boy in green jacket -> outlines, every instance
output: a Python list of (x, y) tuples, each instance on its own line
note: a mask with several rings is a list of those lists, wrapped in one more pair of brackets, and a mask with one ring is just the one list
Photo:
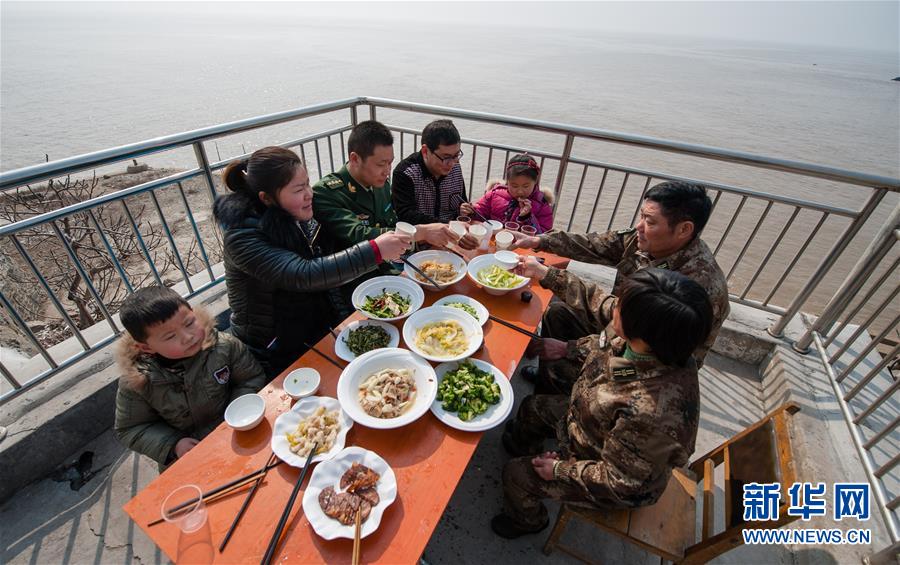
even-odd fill
[(124, 445), (157, 461), (161, 470), (186, 453), (222, 421), (226, 406), (236, 397), (258, 391), (265, 383), (265, 375), (261, 367), (240, 341), (215, 329), (211, 317), (202, 309), (193, 310), (190, 304), (176, 292), (166, 287), (156, 286), (138, 290), (126, 299), (120, 311), (120, 318), (127, 331), (121, 338), (117, 357), (123, 373), (119, 381), (116, 403), (115, 435)]

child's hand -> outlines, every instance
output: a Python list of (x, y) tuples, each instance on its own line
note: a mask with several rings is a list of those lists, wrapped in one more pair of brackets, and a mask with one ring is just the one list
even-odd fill
[(473, 216), (475, 212), (475, 208), (470, 202), (464, 202), (460, 204), (459, 215), (464, 216)]
[(179, 458), (183, 457), (187, 452), (199, 443), (199, 440), (189, 437), (185, 437), (187, 438), (183, 438), (177, 442), (174, 449), (176, 457)]
[(530, 198), (524, 198), (518, 199), (519, 205), (519, 217), (522, 218), (526, 217), (530, 215), (532, 210), (532, 204)]

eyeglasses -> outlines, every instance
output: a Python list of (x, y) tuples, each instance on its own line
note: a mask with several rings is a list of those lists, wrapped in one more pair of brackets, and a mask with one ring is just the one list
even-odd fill
[(464, 154), (462, 150), (459, 150), (455, 155), (451, 156), (443, 157), (432, 151), (431, 154), (445, 165), (447, 165), (460, 160)]

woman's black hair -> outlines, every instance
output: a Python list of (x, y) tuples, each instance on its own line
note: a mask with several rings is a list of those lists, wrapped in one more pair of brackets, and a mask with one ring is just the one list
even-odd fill
[(302, 161), (298, 155), (292, 151), (281, 147), (271, 146), (257, 150), (247, 159), (232, 161), (226, 168), (223, 174), (223, 180), (226, 186), (234, 192), (240, 192), (250, 196), (252, 200), (257, 201), (259, 192), (264, 192), (274, 200), (280, 190), (289, 184), (299, 167), (303, 167)]
[(120, 321), (133, 339), (139, 342), (145, 342), (148, 335), (148, 328), (168, 321), (183, 306), (191, 308), (189, 303), (180, 295), (173, 290), (164, 286), (152, 286), (139, 289), (127, 297), (120, 308)]
[(638, 271), (624, 280), (619, 302), (621, 325), (627, 339), (641, 339), (648, 345), (659, 361), (667, 365), (685, 366), (696, 348), (705, 342), (712, 328), (713, 314), (708, 294), (699, 284), (681, 273), (657, 268), (649, 268)]
[(537, 163), (534, 158), (527, 154), (516, 154), (509, 161), (506, 168), (506, 179), (517, 176), (525, 176), (533, 180), (537, 181), (540, 174), (540, 167)]

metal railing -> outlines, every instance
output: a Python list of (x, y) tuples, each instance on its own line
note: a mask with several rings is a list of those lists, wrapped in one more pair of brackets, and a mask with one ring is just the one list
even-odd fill
[[(900, 395), (900, 342), (898, 328), (900, 321), (900, 302), (896, 299), (900, 290), (900, 205), (898, 205), (821, 314), (794, 346), (802, 350), (813, 342), (825, 366), (835, 395), (859, 455), (894, 544), (900, 542), (897, 511), (900, 506)], [(876, 305), (871, 313), (858, 324), (853, 324), (864, 305)], [(884, 314), (888, 322), (877, 329), (873, 324)]]
[[(200, 184), (207, 197), (202, 206), (210, 206), (217, 193), (214, 172), (224, 167), (231, 159), (210, 162), (206, 145), (227, 136), (282, 124), (301, 125), (308, 117), (326, 115), (335, 121), (334, 127), (286, 141), (281, 146), (298, 148), (314, 179), (338, 168), (346, 159), (346, 133), (357, 123), (360, 105), (373, 117), (381, 110), (437, 115), (489, 125), (558, 135), (561, 152), (465, 137), (470, 198), (477, 197), (476, 181), (503, 170), (512, 153), (526, 151), (539, 158), (546, 184), (554, 187), (557, 229), (600, 230), (634, 224), (643, 195), (655, 181), (684, 180), (705, 184), (711, 193), (720, 227), (708, 226), (703, 234), (730, 278), (746, 270), (743, 286), (732, 285), (731, 299), (780, 315), (771, 332), (778, 334), (809, 298), (888, 193), (900, 191), (900, 180), (727, 150), (577, 126), (377, 98), (359, 97), (246, 119), (38, 165), (0, 174), (0, 195), (26, 186), (161, 152), (192, 147), (197, 167), (0, 226), (0, 246), (8, 244), (20, 267), (30, 274), (81, 350), (45, 347), (8, 293), (0, 292), (3, 311), (45, 362), (45, 368), (34, 374), (13, 375), (0, 359), (0, 373), (13, 389), (0, 395), (1, 403), (114, 340), (120, 330), (112, 310), (92, 283), (92, 273), (85, 267), (81, 249), (71, 241), (72, 219), (81, 223), (75, 228), (90, 231), (126, 293), (134, 288), (128, 270), (134, 268), (135, 257), (126, 265), (98, 211), (114, 206), (122, 209), (114, 215), (133, 235), (146, 280), (172, 284), (176, 278), (184, 295), (193, 295), (223, 280), (212, 257), (221, 256), (221, 245), (210, 220), (197, 221), (198, 203), (190, 204), (185, 184)], [(861, 208), (854, 210), (824, 203), (638, 167), (610, 163), (574, 154), (575, 143), (598, 141), (774, 171), (847, 184), (860, 189)], [(45, 267), (31, 257), (34, 252), (22, 239), (36, 231), (53, 240), (86, 286), (96, 318), (109, 328), (104, 334), (75, 321), (41, 269)], [(812, 275), (799, 282), (799, 289), (783, 300), (784, 288), (799, 261), (810, 260), (809, 248), (833, 217), (846, 223)], [(188, 234), (198, 253), (183, 255), (177, 234), (160, 199), (166, 189), (179, 192), (177, 201), (184, 210)], [(164, 249), (170, 271), (159, 273), (158, 260), (143, 234), (155, 221), (133, 211), (138, 200), (155, 212), (158, 249)], [(418, 130), (387, 123), (399, 135), (397, 141), (401, 157), (418, 146)], [(753, 246), (764, 246), (755, 259), (747, 251)], [(773, 282), (767, 290), (759, 288), (764, 280)], [(762, 240), (777, 233), (772, 242)], [(601, 177), (592, 185), (590, 177)], [(730, 264), (723, 260), (731, 252)], [(181, 245), (188, 239), (182, 232)]]

